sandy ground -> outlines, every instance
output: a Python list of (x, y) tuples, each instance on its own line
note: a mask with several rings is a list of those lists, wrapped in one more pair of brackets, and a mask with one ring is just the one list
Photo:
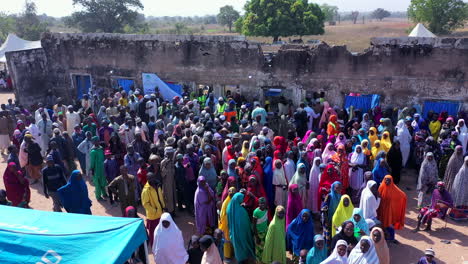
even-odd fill
[[(427, 232), (421, 231), (417, 233), (410, 232), (415, 228), (417, 220), (416, 201), (417, 195), (415, 189), (416, 183), (416, 176), (413, 170), (409, 170), (402, 173), (402, 182), (400, 188), (405, 191), (408, 197), (408, 201), (405, 224), (405, 229), (397, 231), (396, 237), (400, 244), (389, 244), (392, 264), (407, 264), (416, 263), (423, 254), (424, 249), (429, 248), (433, 248), (437, 256), (436, 260), (438, 264), (468, 264), (468, 238), (466, 235), (468, 223), (466, 222), (459, 223), (449, 219), (445, 229), (445, 223), (439, 219), (435, 219), (433, 223), (433, 232)], [(89, 196), (93, 203), (91, 210), (94, 215), (108, 216), (121, 217), (120, 207), (113, 207), (107, 202), (99, 202), (95, 199), (94, 188), (88, 181)], [(43, 188), (41, 183), (31, 185), (31, 190), (32, 196), (30, 205), (33, 209), (38, 210), (52, 211), (52, 199), (46, 199), (43, 193)], [(177, 213), (175, 220), (182, 232), (187, 242), (191, 235), (196, 233), (194, 219), (185, 212)], [(0, 159), (0, 173), (6, 169), (5, 156)], [(10, 94), (0, 94), (0, 103), (6, 103), (7, 98), (13, 96)], [(141, 206), (138, 210), (141, 217), (144, 218), (144, 210)], [(4, 188), (3, 178), (0, 178), (0, 188)], [(440, 240), (449, 240), (451, 244), (444, 244)], [(151, 262), (154, 263), (151, 256), (150, 255)]]

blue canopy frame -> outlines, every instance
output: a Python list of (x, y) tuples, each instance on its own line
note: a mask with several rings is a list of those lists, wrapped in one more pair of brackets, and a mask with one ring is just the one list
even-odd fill
[(73, 264), (92, 263), (123, 263), (130, 258), (134, 251), (147, 240), (147, 236), (143, 221), (139, 218), (133, 218), (111, 217), (49, 212), (5, 206), (0, 206), (0, 263), (4, 264), (13, 263), (69, 263)]

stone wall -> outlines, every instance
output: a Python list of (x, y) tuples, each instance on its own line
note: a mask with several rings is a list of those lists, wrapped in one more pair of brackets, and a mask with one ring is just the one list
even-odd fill
[[(237, 86), (246, 97), (263, 100), (262, 88), (283, 88), (287, 97), (297, 103), (313, 91), (325, 91), (331, 104), (342, 105), (345, 94), (352, 92), (367, 94), (374, 93), (382, 95), (383, 103), (399, 106), (422, 102), (427, 99), (450, 100), (468, 102), (468, 52), (465, 39), (442, 39), (437, 41), (438, 45), (404, 47), (397, 45), (386, 45), (384, 40), (372, 40), (376, 42), (364, 53), (352, 54), (343, 46), (330, 47), (324, 43), (316, 46), (294, 45), (285, 45), (275, 54), (264, 55), (260, 44), (246, 41), (243, 37), (229, 36), (128, 35), (115, 34), (70, 34), (48, 33), (42, 37), (43, 52), (36, 51), (38, 62), (24, 64), (28, 59), (14, 59), (10, 68), (17, 72), (25, 70), (29, 72), (36, 71), (32, 76), (47, 75), (48, 82), (38, 82), (56, 89), (59, 95), (69, 100), (76, 98), (76, 92), (71, 81), (71, 74), (91, 74), (93, 85), (110, 88), (110, 79), (114, 76), (133, 78), (141, 88), (141, 72), (157, 73), (160, 78), (166, 81), (186, 84), (195, 87), (199, 84), (214, 86), (217, 94), (221, 93), (224, 86)], [(22, 95), (30, 90), (45, 91), (37, 88), (27, 73), (16, 73), (17, 95)], [(33, 52), (27, 58), (34, 60)], [(407, 40), (402, 39), (400, 44)]]

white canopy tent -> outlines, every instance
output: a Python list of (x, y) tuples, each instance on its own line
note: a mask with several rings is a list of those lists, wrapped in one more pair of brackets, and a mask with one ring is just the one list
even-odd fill
[(432, 38), (436, 38), (437, 36), (427, 29), (423, 24), (419, 23), (416, 26), (409, 35), (409, 37), (421, 37)]
[(14, 34), (9, 34), (7, 38), (3, 44), (0, 48), (0, 62), (6, 63), (6, 59), (5, 54), (6, 52), (23, 50), (27, 50), (32, 49), (41, 48), (41, 41), (31, 41), (25, 40), (20, 38)]

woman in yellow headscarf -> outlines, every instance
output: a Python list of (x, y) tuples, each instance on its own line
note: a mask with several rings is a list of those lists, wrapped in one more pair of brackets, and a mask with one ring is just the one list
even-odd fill
[(385, 151), (382, 146), (380, 140), (376, 140), (374, 143), (374, 144), (371, 151), (372, 153), (371, 159), (372, 161), (376, 158), (378, 153), (381, 151)]
[(381, 144), (384, 151), (388, 153), (392, 145), (390, 137), (390, 133), (388, 131), (384, 131), (381, 138)]
[(347, 195), (343, 195), (335, 212), (333, 215), (332, 222), (332, 229), (331, 227), (332, 234), (332, 238), (337, 233), (336, 228), (340, 227), (344, 221), (348, 220), (352, 215), (354, 208), (354, 207), (349, 196)]
[(365, 140), (362, 140), (361, 145), (363, 153), (368, 157), (370, 157), (372, 155), (371, 148), (369, 144), (369, 141), (367, 139), (363, 139)]
[(368, 138), (369, 138), (371, 144), (370, 146), (371, 148), (374, 147), (374, 144), (377, 139), (378, 141), (377, 130), (375, 127), (371, 127), (369, 130)]
[(249, 141), (245, 140), (243, 143), (241, 151), (242, 155), (243, 158), (247, 158), (247, 156), (249, 153)]
[(218, 225), (219, 229), (223, 231), (225, 240), (224, 247), (224, 257), (229, 259), (233, 257), (233, 249), (232, 244), (230, 241), (230, 236), (228, 224), (227, 209), (232, 197), (236, 192), (236, 188), (235, 187), (231, 187), (230, 189), (229, 187), (229, 194), (222, 204), (219, 217), (219, 223)]

